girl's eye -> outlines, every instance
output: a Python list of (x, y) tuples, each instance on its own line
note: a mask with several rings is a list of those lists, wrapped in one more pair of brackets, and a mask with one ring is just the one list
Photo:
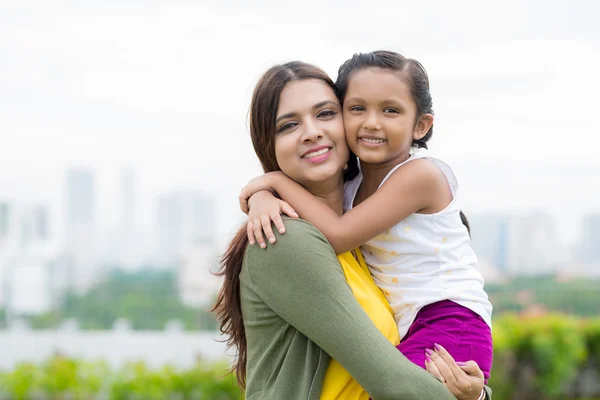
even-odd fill
[(353, 106), (349, 108), (351, 109), (349, 110), (354, 111), (363, 111), (366, 109), (362, 106)]
[(289, 122), (282, 125), (277, 132), (278, 133), (282, 132), (296, 126), (298, 124), (295, 122)]
[(328, 117), (336, 115), (336, 112), (332, 110), (323, 110), (316, 116), (319, 117)]
[(382, 111), (385, 113), (397, 113), (398, 115), (399, 111), (397, 109), (393, 108), (386, 108)]

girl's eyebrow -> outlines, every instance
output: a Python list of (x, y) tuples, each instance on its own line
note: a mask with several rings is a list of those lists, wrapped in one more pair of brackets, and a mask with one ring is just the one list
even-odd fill
[[(339, 105), (334, 101), (330, 100), (326, 100), (315, 104), (312, 108), (313, 110), (316, 109), (320, 108), (328, 104), (331, 104), (337, 106)], [(291, 112), (282, 115), (278, 117), (277, 118), (275, 122), (277, 124), (280, 120), (293, 117), (298, 114), (295, 112)]]

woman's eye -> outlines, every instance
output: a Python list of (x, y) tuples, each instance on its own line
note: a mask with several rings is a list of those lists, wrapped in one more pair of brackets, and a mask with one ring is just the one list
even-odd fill
[(323, 110), (316, 116), (319, 117), (327, 117), (336, 115), (336, 112), (332, 110)]
[(296, 126), (298, 124), (294, 122), (289, 122), (282, 125), (277, 132), (282, 132)]
[(360, 106), (354, 106), (350, 107), (350, 110), (353, 111), (364, 111), (365, 109), (364, 107)]

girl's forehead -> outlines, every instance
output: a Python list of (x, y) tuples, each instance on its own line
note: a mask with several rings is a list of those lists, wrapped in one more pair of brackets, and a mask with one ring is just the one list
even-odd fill
[(351, 74), (348, 81), (349, 85), (353, 83), (378, 83), (385, 84), (383, 83), (401, 82), (406, 85), (408, 82), (408, 77), (406, 72), (376, 67), (371, 67), (358, 70)]
[(397, 71), (379, 68), (367, 68), (355, 72), (351, 75), (348, 81), (348, 88), (346, 94), (346, 100), (355, 96), (389, 96), (391, 95), (403, 97), (411, 97), (410, 87), (407, 78), (406, 73), (402, 71)]

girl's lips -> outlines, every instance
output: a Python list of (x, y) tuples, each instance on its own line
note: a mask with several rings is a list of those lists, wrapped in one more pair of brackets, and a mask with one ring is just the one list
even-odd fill
[(328, 148), (326, 152), (322, 154), (316, 156), (310, 157), (303, 157), (302, 159), (308, 162), (315, 164), (321, 163), (329, 159), (332, 153), (332, 149)]

